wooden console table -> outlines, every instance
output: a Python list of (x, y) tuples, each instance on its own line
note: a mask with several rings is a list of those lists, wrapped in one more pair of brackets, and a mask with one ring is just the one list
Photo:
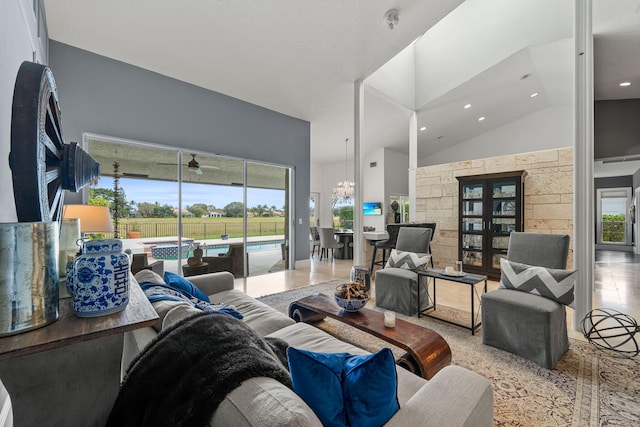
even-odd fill
[(396, 326), (392, 328), (384, 327), (384, 314), (374, 310), (364, 308), (357, 312), (346, 312), (335, 303), (332, 297), (322, 293), (311, 295), (291, 303), (289, 307), (289, 316), (298, 322), (313, 323), (329, 317), (361, 330), (407, 351), (407, 352), (395, 362), (400, 366), (427, 379), (431, 378), (441, 369), (451, 363), (451, 351), (449, 345), (439, 334), (432, 330), (400, 319), (396, 319)]
[(72, 298), (65, 298), (60, 300), (59, 317), (55, 322), (33, 330), (0, 338), (0, 360), (41, 352), (89, 340), (108, 336), (153, 325), (158, 319), (158, 315), (137, 283), (130, 283), (130, 299), (125, 309), (119, 312), (104, 316), (92, 318), (80, 318), (74, 315)]

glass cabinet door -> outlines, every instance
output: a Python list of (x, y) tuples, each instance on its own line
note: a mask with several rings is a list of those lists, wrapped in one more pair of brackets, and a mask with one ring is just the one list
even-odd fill
[(470, 177), (457, 177), (460, 182), (459, 191), (459, 257), (463, 262), (463, 268), (470, 272), (488, 275), (492, 277), (500, 277), (500, 260), (506, 257), (509, 242), (510, 232), (523, 230), (522, 206), (522, 178), (525, 174), (524, 170), (511, 173), (505, 173), (482, 175)]
[(484, 193), (484, 184), (480, 183), (478, 184), (469, 184), (463, 185), (463, 189), (462, 191), (463, 195), (463, 199), (467, 200), (470, 199), (478, 199), (482, 200)]
[(461, 217), (461, 246), (462, 248), (461, 259), (463, 263), (463, 270), (465, 265), (475, 267), (482, 267), (483, 263), (483, 257), (482, 253), (485, 246), (484, 237), (484, 212), (485, 202), (484, 198), (486, 193), (484, 183), (471, 183), (462, 185), (460, 192), (461, 202), (461, 207), (460, 211)]
[(500, 259), (506, 258), (509, 240), (509, 234), (519, 226), (517, 219), (520, 208), (516, 197), (520, 195), (519, 186), (519, 182), (512, 178), (504, 178), (506, 179), (495, 180), (491, 182), (492, 191), (491, 196), (491, 216), (490, 220), (491, 226), (489, 231), (491, 242), (491, 263), (490, 268), (496, 271), (500, 271)]

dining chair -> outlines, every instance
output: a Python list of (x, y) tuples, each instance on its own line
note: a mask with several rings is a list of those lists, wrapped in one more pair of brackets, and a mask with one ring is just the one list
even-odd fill
[[(399, 229), (404, 225), (400, 224), (387, 224), (386, 231), (387, 229), (388, 239), (375, 242), (373, 249), (372, 259), (371, 266), (371, 272), (372, 274), (376, 265), (381, 266), (383, 269), (386, 263), (386, 259), (387, 251), (390, 253), (391, 250), (395, 248)], [(376, 261), (377, 251), (378, 249), (382, 249), (382, 257), (381, 261)]]
[(319, 228), (320, 242), (320, 250), (321, 248), (320, 256), (320, 260), (322, 260), (324, 253), (328, 258), (328, 250), (331, 249), (332, 257), (333, 259), (334, 253), (334, 249), (343, 248), (345, 243), (338, 242), (335, 237), (334, 230), (333, 228)]
[(314, 226), (310, 226), (310, 232), (312, 240), (311, 245), (312, 243), (312, 252), (311, 256), (313, 257), (313, 256), (315, 252), (315, 248), (318, 247), (319, 254), (320, 252), (320, 236), (318, 231), (318, 227)]

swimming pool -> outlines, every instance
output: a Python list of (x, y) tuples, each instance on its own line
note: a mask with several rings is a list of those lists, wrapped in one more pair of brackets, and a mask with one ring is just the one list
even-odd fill
[[(177, 242), (166, 242), (151, 248), (151, 253), (154, 258), (164, 260), (176, 260), (178, 256), (178, 246)], [(247, 252), (254, 252), (279, 249), (284, 240), (272, 240), (274, 241), (252, 242), (247, 242)], [(228, 251), (230, 245), (226, 244), (217, 244), (215, 245), (206, 245), (202, 246), (203, 252), (203, 256), (217, 256)], [(187, 243), (183, 239), (182, 250), (184, 259), (193, 256), (192, 248), (193, 249), (192, 240)]]

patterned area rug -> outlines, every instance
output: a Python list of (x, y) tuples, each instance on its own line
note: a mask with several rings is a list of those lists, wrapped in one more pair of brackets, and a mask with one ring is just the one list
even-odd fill
[[(586, 342), (570, 339), (570, 347), (554, 370), (547, 370), (527, 360), (495, 348), (483, 345), (480, 330), (473, 337), (469, 330), (428, 317), (409, 317), (398, 315), (402, 319), (433, 329), (447, 341), (452, 351), (452, 364), (462, 366), (488, 378), (492, 382), (494, 394), (494, 417), (496, 426), (640, 426), (640, 356), (632, 359), (597, 349)], [(371, 351), (376, 351), (384, 347), (390, 347), (398, 358), (403, 351), (371, 336), (332, 319), (327, 319), (315, 325), (340, 339)], [(289, 303), (315, 292), (322, 292), (330, 295), (340, 281), (332, 281), (263, 297), (258, 299), (287, 314)], [(442, 316), (467, 322), (469, 314), (464, 312), (439, 306), (438, 310)], [(373, 299), (367, 304), (368, 308), (377, 309)]]

